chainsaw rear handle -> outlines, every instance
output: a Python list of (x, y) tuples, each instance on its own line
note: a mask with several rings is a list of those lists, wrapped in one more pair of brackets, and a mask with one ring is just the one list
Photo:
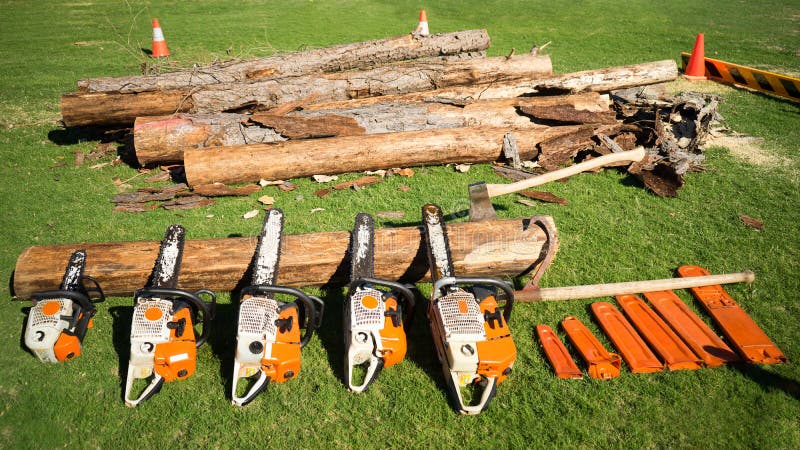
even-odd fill
[[(134, 295), (135, 300), (142, 297), (156, 297), (187, 300), (197, 311), (202, 311), (202, 333), (196, 340), (196, 347), (198, 348), (207, 341), (210, 331), (209, 323), (215, 314), (216, 306), (216, 296), (214, 292), (206, 289), (203, 289), (193, 292), (173, 288), (153, 287), (138, 289)], [(206, 294), (211, 297), (211, 302), (205, 302), (199, 295)]]
[(406, 332), (410, 329), (414, 314), (415, 306), (414, 294), (408, 287), (400, 283), (371, 277), (362, 277), (351, 282), (348, 287), (348, 292), (353, 292), (359, 287), (366, 284), (385, 287), (399, 294), (398, 300), (404, 302), (405, 311), (404, 328)]
[(514, 301), (514, 288), (506, 282), (496, 278), (490, 277), (445, 277), (436, 281), (433, 286), (433, 292), (440, 291), (449, 286), (468, 285), (490, 285), (501, 289), (506, 295), (506, 301), (503, 307), (503, 317), (507, 323), (510, 318)]
[[(322, 300), (315, 296), (309, 295), (297, 289), (283, 286), (263, 285), (252, 285), (242, 289), (241, 294), (242, 298), (246, 295), (253, 296), (272, 294), (284, 294), (294, 297), (301, 302), (306, 313), (306, 330), (300, 341), (301, 348), (305, 347), (313, 335), (314, 330), (318, 329), (321, 324), (324, 311), (324, 304)], [(291, 302), (282, 302), (285, 303), (293, 303)]]

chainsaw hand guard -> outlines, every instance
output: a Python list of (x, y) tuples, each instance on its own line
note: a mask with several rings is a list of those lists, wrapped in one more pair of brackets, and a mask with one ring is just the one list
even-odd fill
[[(258, 394), (265, 390), (270, 381), (281, 383), (296, 377), (300, 369), (300, 351), (309, 341), (321, 323), (324, 307), (323, 300), (289, 287), (265, 285), (253, 285), (242, 290), (242, 297), (247, 297), (241, 302), (239, 314), (236, 351), (231, 396), (232, 404), (239, 406), (246, 405), (256, 398)], [(248, 379), (252, 381), (245, 394), (241, 396), (237, 395), (237, 389), (242, 379)], [(295, 301), (285, 302), (274, 299), (276, 293), (294, 297)], [(301, 338), (300, 328), (306, 328)]]
[[(40, 361), (54, 363), (73, 359), (81, 354), (83, 341), (88, 330), (92, 325), (92, 318), (97, 312), (94, 304), (105, 300), (104, 294), (97, 281), (93, 278), (83, 275), (86, 255), (84, 250), (77, 250), (71, 255), (60, 290), (36, 292), (30, 296), (34, 304), (29, 313), (24, 336), (25, 344)], [(94, 286), (88, 287), (84, 284), (89, 280)]]
[[(350, 282), (344, 315), (345, 325), (345, 383), (351, 392), (363, 392), (374, 382), (381, 370), (395, 364), (404, 358), (407, 346), (406, 339), (406, 332), (409, 328), (414, 312), (414, 295), (409, 288), (399, 283), (368, 277), (364, 277)], [(365, 374), (361, 384), (355, 384), (353, 375), (354, 367), (365, 365)], [(376, 286), (388, 288), (388, 291), (376, 289)]]

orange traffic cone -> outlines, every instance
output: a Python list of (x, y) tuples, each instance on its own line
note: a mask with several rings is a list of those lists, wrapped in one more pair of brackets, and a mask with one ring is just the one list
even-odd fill
[(691, 81), (697, 81), (708, 80), (705, 76), (704, 40), (704, 34), (700, 33), (696, 36), (696, 41), (687, 66), (685, 70), (684, 77)]
[(162, 57), (166, 57), (170, 55), (162, 30), (159, 23), (157, 18), (152, 19), (153, 36), (152, 51), (150, 56), (155, 58)]
[(413, 32), (413, 34), (418, 34), (424, 36), (429, 35), (429, 31), (427, 19), (426, 14), (426, 10), (422, 9), (424, 10), (420, 10), (419, 19), (419, 23), (417, 27)]

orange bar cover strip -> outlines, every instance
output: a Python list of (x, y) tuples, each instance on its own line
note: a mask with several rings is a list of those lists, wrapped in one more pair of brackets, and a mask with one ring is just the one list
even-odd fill
[(630, 368), (632, 373), (649, 373), (663, 371), (664, 367), (647, 345), (637, 333), (633, 327), (616, 307), (606, 302), (594, 302), (591, 306), (593, 314), (603, 330), (612, 342)]
[(656, 311), (703, 361), (707, 367), (714, 367), (739, 361), (740, 359), (705, 322), (704, 322), (672, 291), (642, 293)]
[(638, 331), (664, 361), (667, 368), (671, 370), (693, 370), (701, 368), (701, 359), (694, 354), (691, 350), (659, 316), (636, 295), (622, 295), (615, 298)]
[(587, 365), (590, 376), (597, 379), (611, 379), (620, 376), (621, 357), (617, 354), (608, 352), (586, 326), (573, 316), (568, 316), (561, 323), (562, 327), (570, 340), (580, 353)]
[[(754, 363), (773, 364), (786, 362), (787, 358), (745, 311), (727, 293), (721, 285), (714, 285), (689, 289), (695, 297), (699, 301), (721, 329), (731, 344), (746, 361)], [(678, 273), (681, 277), (700, 276), (710, 274), (706, 269), (694, 266), (683, 266), (678, 269)]]
[(554, 371), (558, 378), (571, 379), (582, 379), (582, 373), (576, 364), (564, 345), (553, 330), (547, 325), (541, 324), (536, 326), (536, 332), (544, 350), (546, 356), (553, 367)]

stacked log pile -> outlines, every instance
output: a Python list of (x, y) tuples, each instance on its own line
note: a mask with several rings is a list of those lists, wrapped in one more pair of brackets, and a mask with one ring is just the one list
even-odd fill
[[(203, 196), (250, 194), (254, 185), (231, 189), (224, 185), (404, 167), (453, 163), (513, 163), (503, 174), (517, 178), (534, 175), (519, 168), (519, 160), (535, 160), (539, 170), (552, 170), (582, 159), (643, 145), (653, 149), (645, 162), (629, 167), (655, 194), (673, 196), (682, 183), (681, 174), (698, 167), (697, 146), (703, 124), (694, 114), (698, 139), (689, 139), (691, 145), (681, 147), (667, 136), (671, 130), (682, 128), (674, 122), (676, 102), (639, 104), (608, 95), (618, 90), (666, 82), (678, 77), (675, 61), (662, 61), (553, 76), (549, 58), (534, 53), (491, 58), (483, 55), (490, 42), (485, 30), (473, 30), (423, 37), (414, 35), (339, 46), (168, 74), (80, 80), (79, 91), (62, 97), (62, 114), (65, 125), (133, 125), (133, 146), (138, 163), (143, 166), (178, 164), (179, 179), (188, 186), (138, 192), (115, 199), (122, 210), (141, 211), (146, 203), (169, 197), (170, 207), (203, 206)], [(698, 106), (708, 118), (711, 105)]]

